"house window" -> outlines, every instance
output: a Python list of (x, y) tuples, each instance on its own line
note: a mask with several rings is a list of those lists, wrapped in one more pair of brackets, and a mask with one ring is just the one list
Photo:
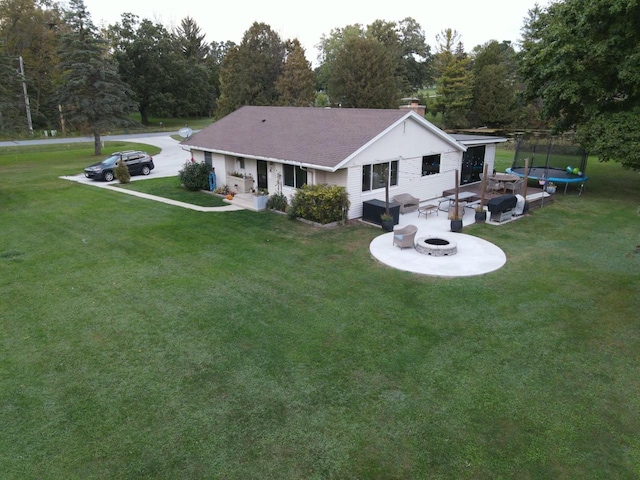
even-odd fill
[(440, 163), (441, 157), (440, 153), (435, 155), (422, 156), (422, 176), (431, 175), (440, 173)]
[(237, 157), (237, 161), (238, 163), (239, 169), (245, 169), (245, 159), (242, 157)]
[(307, 171), (298, 166), (295, 166), (286, 164), (283, 165), (284, 169), (284, 184), (289, 187), (300, 188), (307, 183)]
[(398, 184), (398, 162), (396, 159), (395, 161), (377, 164), (363, 165), (362, 170), (362, 191), (368, 191), (383, 188), (385, 187), (384, 176), (386, 168), (389, 168), (390, 186), (394, 186)]
[(205, 163), (208, 167), (212, 168), (212, 153), (210, 152), (205, 151), (204, 153), (204, 157)]

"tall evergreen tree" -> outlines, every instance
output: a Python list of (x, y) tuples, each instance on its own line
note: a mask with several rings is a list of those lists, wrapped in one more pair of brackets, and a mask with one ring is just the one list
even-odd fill
[(250, 28), (244, 35), (240, 45), (229, 50), (222, 64), (220, 78), (221, 95), (218, 104), (217, 117), (225, 116), (243, 105), (275, 105), (278, 101), (278, 93), (276, 89), (276, 84), (283, 66), (285, 53), (285, 46), (277, 33), (272, 30), (270, 26), (263, 23), (254, 22)]
[(329, 83), (329, 96), (333, 104), (337, 104), (343, 107), (362, 108), (397, 108), (398, 102), (398, 95), (396, 87), (395, 64), (387, 50), (378, 40), (371, 38), (353, 37), (347, 39), (338, 53)]
[(518, 109), (517, 96), (517, 70), (515, 62), (515, 53), (509, 42), (499, 42), (492, 40), (484, 45), (474, 48), (473, 65), (474, 80), (472, 108), (472, 118), (477, 125), (484, 125), (492, 127), (503, 127), (511, 125), (516, 121)]
[(439, 43), (437, 52), (435, 56), (435, 64), (437, 97), (430, 107), (432, 111), (442, 113), (444, 128), (459, 128), (467, 125), (467, 116), (472, 98), (473, 81), (470, 58), (466, 54), (458, 32), (450, 29), (446, 29), (436, 37)]
[(108, 56), (105, 42), (99, 37), (82, 0), (70, 0), (68, 9), (65, 16), (69, 31), (62, 35), (60, 50), (62, 81), (58, 92), (58, 96), (66, 120), (79, 129), (85, 129), (93, 133), (95, 155), (101, 155), (101, 133), (115, 126), (132, 124), (129, 115), (135, 108), (129, 88), (119, 77), (116, 63)]
[(279, 78), (276, 83), (276, 88), (280, 96), (279, 103), (283, 105), (292, 106), (309, 106), (313, 104), (315, 96), (315, 84), (314, 75), (310, 63), (306, 58), (304, 49), (298, 40), (294, 40), (286, 42), (286, 55), (284, 64)]
[(365, 37), (365, 31), (361, 24), (353, 24), (345, 27), (332, 29), (328, 36), (323, 34), (317, 47), (319, 50), (318, 58), (319, 66), (315, 69), (316, 79), (316, 89), (322, 91), (327, 91), (330, 78), (331, 78), (338, 53), (343, 46), (347, 39), (355, 37)]
[(181, 51), (186, 58), (197, 63), (203, 63), (209, 54), (210, 47), (205, 41), (206, 36), (201, 31), (195, 20), (190, 17), (185, 17), (178, 28), (176, 34)]

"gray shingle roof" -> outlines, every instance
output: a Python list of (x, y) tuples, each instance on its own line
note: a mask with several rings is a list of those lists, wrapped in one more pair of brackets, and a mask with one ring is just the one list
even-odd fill
[(334, 169), (343, 161), (398, 121), (413, 114), (407, 110), (395, 109), (331, 109), (300, 107), (274, 107), (244, 106), (193, 135), (181, 143), (186, 146), (239, 156), (283, 161)]

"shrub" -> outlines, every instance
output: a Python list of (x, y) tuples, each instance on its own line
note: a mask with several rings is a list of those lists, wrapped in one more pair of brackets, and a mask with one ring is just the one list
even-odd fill
[(301, 218), (321, 224), (325, 224), (343, 220), (345, 212), (349, 205), (348, 195), (344, 187), (333, 185), (305, 185), (297, 191), (292, 200), (291, 206), (288, 210), (288, 215), (292, 218)]
[(288, 199), (284, 194), (280, 192), (270, 196), (267, 202), (266, 208), (283, 212), (287, 210), (288, 203)]
[(204, 190), (208, 190), (209, 186), (208, 180), (210, 169), (206, 163), (193, 162), (187, 161), (184, 165), (182, 170), (180, 170), (178, 175), (181, 182), (187, 190), (193, 191)]
[(117, 163), (114, 172), (114, 176), (118, 180), (120, 184), (128, 184), (131, 180), (131, 176), (127, 166), (125, 162), (121, 158)]
[(224, 186), (217, 187), (214, 191), (215, 194), (227, 195), (230, 191), (228, 185), (222, 185)]

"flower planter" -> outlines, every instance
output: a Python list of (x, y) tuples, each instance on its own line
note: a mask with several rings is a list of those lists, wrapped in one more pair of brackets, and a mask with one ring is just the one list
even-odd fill
[(226, 177), (226, 183), (229, 188), (237, 193), (249, 193), (253, 187), (253, 178), (242, 178), (234, 176), (228, 175)]
[(253, 204), (255, 209), (260, 211), (261, 210), (265, 210), (267, 205), (268, 199), (268, 195), (254, 195), (253, 198)]
[(392, 232), (394, 228), (394, 223), (395, 223), (393, 218), (386, 220), (381, 220), (381, 224), (382, 228), (385, 232)]
[(475, 219), (476, 223), (482, 223), (486, 221), (486, 211), (482, 210), (484, 211), (476, 211), (475, 214)]
[(463, 223), (461, 219), (459, 220), (453, 219), (455, 220), (451, 220), (451, 231), (454, 232), (461, 232), (463, 227)]

